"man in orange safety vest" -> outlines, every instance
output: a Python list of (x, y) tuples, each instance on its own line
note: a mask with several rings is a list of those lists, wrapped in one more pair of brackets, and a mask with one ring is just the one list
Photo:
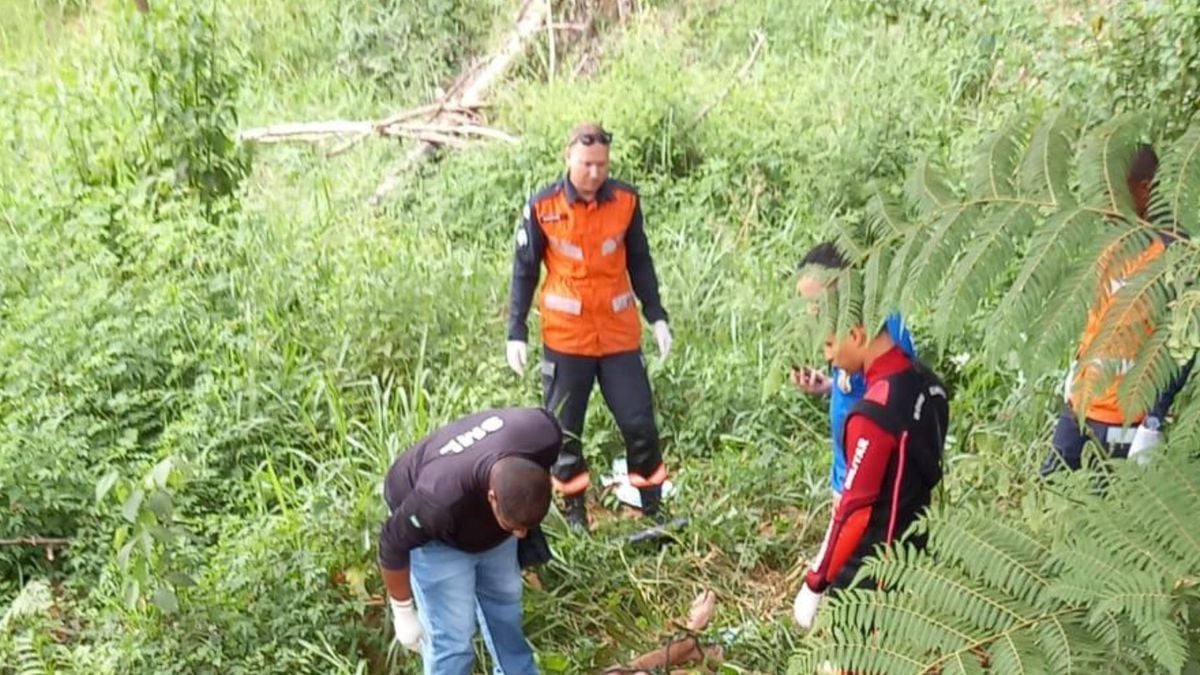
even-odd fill
[(569, 134), (565, 153), (567, 175), (535, 193), (527, 203), (517, 231), (508, 326), (507, 363), (520, 376), (527, 360), (527, 317), (544, 263), (546, 274), (539, 301), (543, 350), (541, 369), (544, 403), (557, 416), (565, 434), (562, 452), (552, 470), (553, 484), (564, 498), (565, 516), (572, 527), (586, 531), (588, 526), (585, 496), (590, 480), (581, 440), (589, 396), (597, 381), (624, 439), (630, 481), (639, 491), (643, 515), (657, 517), (667, 471), (662, 461), (651, 390), (640, 347), (642, 326), (636, 301), (653, 330), (662, 358), (670, 352), (671, 336), (644, 227), (639, 194), (632, 186), (609, 177), (609, 148), (613, 137), (597, 123), (579, 123)]

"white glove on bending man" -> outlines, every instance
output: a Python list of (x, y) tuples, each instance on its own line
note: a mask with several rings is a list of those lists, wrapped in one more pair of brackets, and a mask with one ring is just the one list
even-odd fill
[(418, 654), (421, 652), (421, 643), (424, 637), (424, 630), (420, 622), (412, 598), (402, 601), (389, 597), (389, 603), (391, 607), (393, 616), (393, 623), (396, 640), (407, 649)]

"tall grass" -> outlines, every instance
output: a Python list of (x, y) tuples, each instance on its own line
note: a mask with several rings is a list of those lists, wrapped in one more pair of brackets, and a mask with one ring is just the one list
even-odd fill
[[(616, 133), (614, 171), (639, 186), (677, 346), (667, 363), (648, 352), (666, 455), (681, 490), (669, 507), (693, 520), (678, 542), (659, 550), (628, 549), (620, 538), (640, 525), (606, 516), (592, 539), (570, 537), (554, 515), (550, 524), (558, 556), (528, 595), (528, 629), (548, 672), (582, 672), (656, 645), (699, 587), (716, 588), (720, 604), (714, 632), (728, 641), (731, 668), (778, 673), (797, 642), (785, 619), (799, 557), (817, 544), (826, 515), (828, 447), (823, 405), (786, 390), (785, 368), (814, 360), (791, 291), (793, 263), (837, 219), (859, 219), (872, 182), (894, 178), (925, 151), (954, 163), (1011, 109), (1097, 101), (1106, 90), (1038, 69), (1048, 61), (1079, 77), (1066, 34), (1086, 41), (1088, 26), (1030, 3), (688, 2), (654, 3), (600, 37), (601, 68), (587, 79), (547, 78), (537, 55), (497, 94), (490, 121), (521, 136), (519, 145), (470, 148), (410, 174), (380, 212), (364, 201), (405, 149), (377, 140), (330, 160), (309, 147), (256, 148), (249, 173), (211, 209), (159, 154), (179, 123), (148, 131), (148, 111), (167, 105), (186, 118), (185, 83), (153, 99), (143, 46), (172, 37), (237, 77), (223, 85), (241, 126), (285, 120), (379, 116), (427, 100), (462, 61), (495, 45), (516, 2), (212, 3), (209, 42), (192, 43), (188, 7), (152, 0), (154, 14), (139, 18), (126, 3), (26, 4), (0, 19), (3, 46), (0, 189), (0, 430), (0, 536), (65, 535), (75, 542), (52, 563), (38, 549), (0, 549), (0, 592), (8, 600), (32, 578), (55, 578), (58, 611), (20, 620), (0, 636), (0, 656), (31, 649), (66, 672), (415, 672), (413, 662), (390, 650), (372, 549), (383, 514), (377, 484), (393, 457), (433, 427), (473, 408), (539, 402), (538, 382), (507, 373), (501, 355), (514, 226), (525, 196), (560, 173), (561, 134), (577, 118), (599, 118)], [(994, 410), (1012, 406), (1007, 374), (941, 362), (960, 388), (946, 499), (1022, 502), (1049, 416), (1052, 378), (1033, 378), (1040, 408), (1015, 422), (995, 423)], [(144, 514), (127, 523), (112, 499), (94, 502), (94, 485), (111, 469), (135, 482), (165, 456), (181, 457), (191, 468), (172, 492), (176, 517), (188, 536), (171, 544), (173, 568), (196, 582), (176, 587), (181, 607), (170, 615), (143, 601), (126, 606), (114, 532), (155, 522)], [(599, 469), (620, 451), (619, 435), (597, 399), (586, 429), (586, 451)], [(767, 47), (744, 81), (733, 81), (756, 29), (767, 33)]]

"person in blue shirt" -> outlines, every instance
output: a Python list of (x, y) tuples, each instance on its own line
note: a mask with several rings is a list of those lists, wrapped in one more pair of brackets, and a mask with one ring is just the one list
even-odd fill
[[(846, 414), (865, 393), (866, 385), (863, 373), (850, 375), (831, 365), (828, 373), (812, 368), (793, 369), (790, 380), (803, 392), (816, 396), (830, 395), (829, 415), (831, 427), (833, 459), (831, 473), (831, 481), (835, 511), (843, 489), (847, 468), (843, 437)], [(828, 273), (844, 269), (849, 263), (832, 242), (824, 242), (812, 247), (798, 265), (797, 293), (814, 303), (821, 296)], [(916, 357), (916, 349), (911, 335), (900, 314), (890, 314), (886, 320), (886, 327), (892, 339), (908, 357)]]

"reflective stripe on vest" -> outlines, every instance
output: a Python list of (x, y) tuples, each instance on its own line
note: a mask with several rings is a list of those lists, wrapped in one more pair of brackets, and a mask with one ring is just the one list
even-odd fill
[(568, 241), (554, 237), (549, 237), (549, 241), (552, 247), (558, 252), (568, 258), (580, 261), (584, 260), (584, 254), (582, 248)]
[(546, 308), (574, 315), (580, 315), (582, 311), (582, 301), (577, 298), (572, 298), (551, 293), (544, 293), (543, 298)]
[(635, 297), (632, 292), (626, 292), (620, 294), (613, 298), (612, 302), (612, 306), (614, 313), (618, 313), (628, 308), (633, 305)]

